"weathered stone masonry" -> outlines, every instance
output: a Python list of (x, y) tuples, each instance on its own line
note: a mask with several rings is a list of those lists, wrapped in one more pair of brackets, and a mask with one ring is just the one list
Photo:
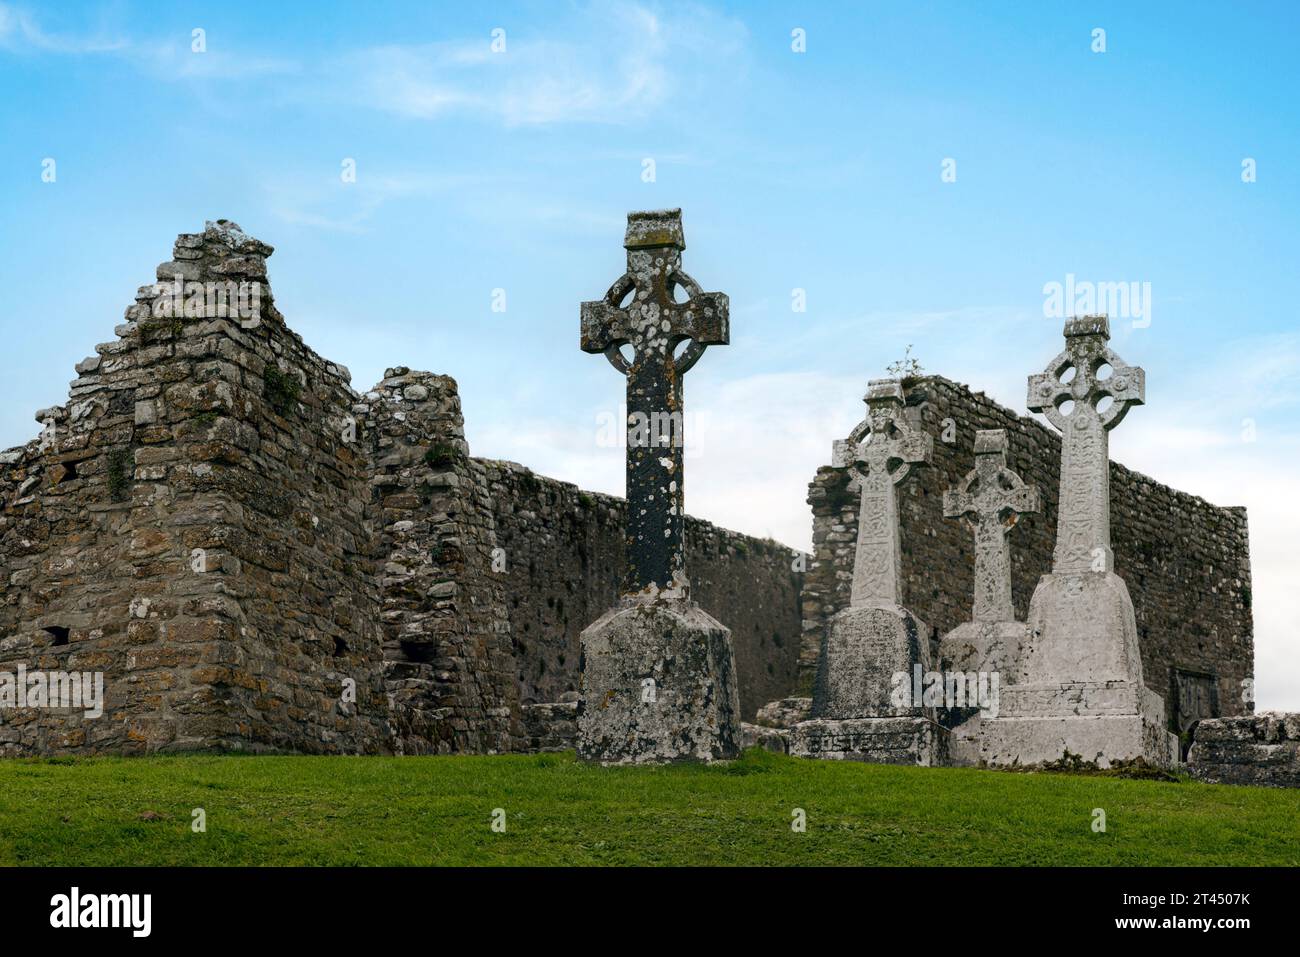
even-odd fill
[[(535, 476), (519, 466), (470, 458), (453, 379), (396, 368), (364, 396), (351, 389), (347, 370), (316, 355), (284, 324), (265, 281), (268, 247), (223, 221), (177, 239), (173, 261), (158, 267), (158, 281), (259, 283), (260, 312), (249, 320), (202, 298), (191, 315), (160, 315), (155, 302), (170, 291), (152, 284), (141, 288), (114, 340), (80, 364), (67, 405), (39, 412), (43, 436), (0, 457), (0, 669), (104, 671), (105, 714), (94, 720), (73, 709), (24, 708), (0, 710), (0, 754), (113, 753), (211, 749), (360, 753), (492, 752), (565, 741), (566, 706), (527, 707), (571, 689), (577, 673), (576, 634), (588, 609), (609, 603), (620, 574), (619, 500)], [(781, 546), (690, 522), (690, 559), (701, 602), (734, 622), (746, 709), (791, 690), (798, 644), (797, 579)], [(499, 547), (505, 568), (492, 570)]]
[(496, 752), (511, 750), (520, 738), (520, 715), (504, 582), (492, 570), (494, 527), (482, 466), (469, 458), (456, 383), (448, 377), (396, 368), (355, 407), (359, 419), (365, 424), (374, 464), (370, 481), (377, 511), (373, 518), (380, 534), (383, 652), (395, 745), (401, 753)]
[[(1199, 716), (1246, 714), (1251, 710), (1241, 682), (1253, 675), (1253, 636), (1247, 527), (1245, 509), (1218, 507), (1111, 462), (1112, 542), (1117, 570), (1128, 586), (1135, 607), (1146, 685), (1164, 697), (1176, 730), (1183, 731)], [(1008, 465), (1043, 493), (1042, 512), (1022, 516), (1011, 537), (1013, 603), (1022, 620), (1039, 577), (1050, 570), (1055, 539), (1060, 437), (1035, 420), (1019, 416), (982, 395), (939, 376), (907, 383), (908, 412), (936, 439), (933, 463), (899, 491), (905, 604), (942, 635), (969, 617), (974, 565), (969, 530), (960, 522), (942, 517), (942, 495), (974, 466), (974, 435), (981, 429), (1006, 429), (1009, 438)], [(824, 466), (810, 485), (809, 500), (814, 512), (814, 559), (804, 579), (800, 685), (805, 694), (811, 691), (823, 628), (833, 614), (848, 604), (860, 492), (844, 471)]]
[[(199, 303), (198, 316), (160, 315), (153, 305), (161, 290), (142, 286), (117, 335), (78, 366), (68, 405), (37, 415), (46, 425), (42, 440), (5, 454), (0, 550), (4, 591), (0, 617), (5, 667), (104, 671), (106, 703), (104, 717), (31, 709), (5, 712), (0, 736), (5, 754), (74, 751), (121, 753), (209, 748), (327, 752), (378, 750), (386, 738), (386, 708), (378, 652), (378, 593), (371, 567), (374, 553), (366, 516), (368, 464), (360, 449), (345, 444), (334, 421), (354, 400), (345, 371), (313, 354), (283, 323), (266, 288), (261, 295), (260, 322), (243, 324)], [(173, 261), (158, 267), (159, 280), (264, 282), (268, 247), (221, 223), (199, 234), (178, 237)], [(343, 679), (355, 682), (355, 700), (344, 701)]]
[[(580, 631), (601, 614), (617, 594), (624, 571), (624, 499), (582, 491), (573, 485), (538, 476), (514, 463), (483, 460), (493, 506), (497, 543), (503, 548), (521, 700), (526, 704), (554, 702), (577, 690)], [(798, 664), (799, 596), (802, 574), (793, 570), (799, 554), (774, 541), (740, 535), (687, 516), (685, 529), (686, 561), (693, 597), (705, 610), (729, 623), (738, 672), (742, 714), (749, 720), (760, 705), (788, 693), (795, 685)]]
[[(614, 600), (623, 571), (623, 501), (469, 454), (454, 380), (397, 367), (365, 395), (352, 390), (347, 370), (317, 355), (284, 324), (266, 284), (267, 247), (225, 222), (177, 239), (172, 261), (159, 266), (158, 280), (260, 283), (259, 318), (242, 320), (205, 301), (194, 315), (159, 315), (154, 303), (167, 289), (142, 286), (114, 340), (80, 363), (66, 405), (38, 412), (42, 437), (0, 455), (0, 669), (103, 671), (105, 715), (37, 708), (0, 709), (0, 754), (115, 753), (210, 749), (344, 753), (482, 752), (570, 746), (580, 630)], [(1241, 683), (1254, 669), (1245, 511), (1214, 506), (1111, 464), (1115, 564), (1134, 597), (1147, 685), (1164, 696), (1181, 731), (1196, 717), (1249, 713)], [(859, 494), (840, 471), (827, 468), (812, 483), (815, 553), (806, 575), (793, 573), (787, 548), (687, 519), (687, 562), (695, 599), (732, 629), (743, 715), (812, 683), (823, 624), (848, 601)], [(905, 603), (942, 634), (969, 616), (973, 564), (969, 530), (942, 516), (941, 495), (971, 468), (976, 430), (1007, 429), (1009, 465), (1043, 492), (1043, 512), (1023, 517), (1012, 535), (1013, 600), (1022, 617), (1038, 577), (1051, 566), (1060, 437), (955, 383), (931, 377), (910, 384), (908, 410), (935, 439), (934, 466), (919, 470), (899, 493)]]

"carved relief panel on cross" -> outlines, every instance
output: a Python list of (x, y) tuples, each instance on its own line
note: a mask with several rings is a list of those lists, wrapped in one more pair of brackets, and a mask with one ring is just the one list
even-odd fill
[(681, 269), (681, 253), (685, 246), (680, 209), (629, 213), (626, 235), (627, 269), (601, 300), (581, 304), (581, 348), (588, 353), (602, 353), (626, 379), (627, 415), (626, 486), (627, 510), (625, 595), (654, 595), (665, 591), (686, 596), (688, 589), (683, 556), (684, 502), (683, 446), (684, 442), (682, 379), (709, 346), (729, 343), (729, 302), (725, 293), (705, 292)]
[(1058, 574), (1115, 571), (1110, 542), (1108, 432), (1122, 420), (1131, 406), (1144, 404), (1144, 370), (1127, 364), (1108, 346), (1109, 326), (1106, 316), (1090, 316), (1069, 320), (1065, 326), (1066, 347), (1041, 373), (1028, 377), (1028, 408), (1042, 413), (1062, 434), (1059, 516), (1053, 571)]
[(896, 485), (905, 479), (914, 465), (929, 464), (934, 441), (929, 434), (914, 429), (903, 414), (904, 402), (901, 386), (896, 379), (871, 380), (865, 400), (869, 414), (850, 434), (846, 440), (836, 441), (833, 451), (833, 466), (851, 469), (862, 488), (850, 607), (885, 607), (902, 605), (901, 553)]

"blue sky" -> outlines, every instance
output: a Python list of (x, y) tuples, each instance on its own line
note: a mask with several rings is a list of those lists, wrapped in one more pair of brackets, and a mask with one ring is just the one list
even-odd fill
[[(628, 209), (684, 207), (687, 269), (704, 287), (731, 295), (732, 345), (710, 350), (689, 375), (688, 509), (719, 524), (808, 546), (807, 480), (860, 415), (863, 387), (911, 344), (922, 365), (1025, 411), (1025, 379), (1059, 350), (1061, 320), (1044, 316), (1044, 284), (1066, 280), (1150, 283), (1150, 325), (1114, 318), (1113, 347), (1147, 371), (1148, 399), (1111, 437), (1114, 457), (1173, 486), (1251, 511), (1260, 707), (1300, 707), (1295, 484), (1300, 458), (1300, 335), (1287, 297), (1297, 284), (1300, 104), (1294, 41), (1300, 16), (1294, 4), (804, 4), (506, 3), (274, 4), (16, 3), (0, 2), (0, 275), (9, 294), (0, 299), (0, 447), (35, 437), (34, 410), (64, 401), (74, 364), (103, 342), (178, 234), (225, 216), (278, 249), (269, 266), (278, 307), (317, 351), (349, 367), (360, 391), (397, 364), (452, 374), (460, 383), (473, 452), (517, 461), (592, 489), (622, 493), (622, 451), (597, 442), (601, 418), (617, 411), (623, 385), (603, 360), (578, 351), (578, 302), (599, 297), (623, 269), (623, 220)], [(506, 312), (492, 312), (493, 290), (506, 290)], [(792, 311), (792, 290), (805, 290), (807, 311)], [(206, 52), (192, 52), (193, 30), (205, 30)], [(792, 51), (792, 30), (805, 31), (806, 52)], [(42, 182), (43, 160), (55, 160), (56, 181)], [(356, 182), (341, 179), (344, 160), (356, 161)], [(493, 30), (504, 30), (505, 51), (492, 52)]]

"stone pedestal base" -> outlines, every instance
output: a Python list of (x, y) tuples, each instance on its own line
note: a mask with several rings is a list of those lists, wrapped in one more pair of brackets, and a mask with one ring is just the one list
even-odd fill
[(998, 673), (1000, 683), (1008, 683), (1015, 680), (1023, 653), (1029, 641), (1029, 628), (1024, 622), (1006, 621), (1002, 622), (965, 622), (943, 636), (940, 646), (940, 670), (947, 671)]
[(1178, 738), (1166, 729), (1162, 698), (1148, 689), (1123, 682), (1110, 682), (1099, 685), (1013, 686), (1001, 689), (1001, 716), (983, 720), (979, 728), (980, 757), (986, 764), (1031, 766), (1059, 761), (1068, 754), (1103, 768), (1140, 759), (1154, 767), (1170, 767), (1179, 762)]
[(1029, 610), (1027, 640), (1018, 665), (1001, 683), (998, 717), (984, 720), (979, 729), (981, 758), (990, 765), (1037, 765), (1059, 761), (1068, 754), (1103, 768), (1140, 759), (1159, 768), (1178, 763), (1177, 738), (1167, 730), (1162, 697), (1145, 687), (1133, 608), (1125, 582), (1111, 571), (1044, 575), (1037, 586)]
[(920, 702), (900, 703), (895, 692), (912, 688), (913, 665), (920, 663), (924, 672), (929, 670), (929, 626), (900, 606), (860, 607), (844, 609), (831, 619), (824, 640), (811, 713), (813, 718), (839, 719), (888, 716), (923, 717)]
[(1043, 575), (1035, 589), (1028, 613), (1029, 636), (1017, 673), (1004, 676), (1003, 685), (1020, 684), (1044, 687), (1068, 682), (1094, 684), (1125, 682), (1142, 685), (1142, 664), (1133, 606), (1124, 580), (1112, 572)]
[(936, 766), (947, 762), (947, 730), (926, 717), (882, 717), (849, 719), (815, 719), (797, 724), (791, 729), (789, 737), (789, 754), (813, 758), (905, 765)]
[(690, 601), (665, 598), (648, 602), (631, 602), (612, 609), (582, 632), (583, 653), (577, 748), (580, 759), (608, 764), (703, 762), (737, 757), (740, 745), (740, 715), (738, 688), (729, 630)]

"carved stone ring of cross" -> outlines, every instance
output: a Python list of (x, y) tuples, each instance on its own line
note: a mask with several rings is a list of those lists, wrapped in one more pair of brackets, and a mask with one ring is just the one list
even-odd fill
[[(683, 374), (690, 370), (705, 352), (707, 345), (684, 336), (670, 344), (674, 351), (680, 342), (689, 340), (687, 347), (674, 358), (674, 367), (678, 374)], [(632, 273), (624, 273), (608, 290), (602, 300), (612, 309), (621, 311), (629, 294), (635, 295), (636, 285)], [(686, 291), (688, 303), (702, 295), (702, 290), (696, 281), (683, 271), (677, 269), (667, 277), (666, 286), (670, 296), (679, 287)], [(603, 353), (613, 367), (625, 376), (629, 373), (631, 364), (622, 352), (622, 347), (631, 343), (625, 338), (611, 343)]]
[[(865, 481), (869, 472), (861, 466), (871, 462), (870, 448), (874, 441), (887, 442), (898, 429), (893, 411), (886, 410), (873, 410), (855, 427), (844, 441), (845, 458), (844, 465), (861, 481)], [(891, 479), (896, 483), (905, 480), (913, 464), (898, 456), (888, 456), (884, 463)]]
[[(1113, 350), (1100, 343), (1072, 343), (1072, 347), (1058, 354), (1048, 365), (1045, 371), (1031, 377), (1028, 407), (1033, 411), (1042, 413), (1059, 430), (1064, 432), (1073, 421), (1085, 426), (1087, 413), (1092, 412), (1105, 430), (1109, 430), (1119, 424), (1131, 406), (1144, 404), (1144, 369), (1127, 365)], [(1068, 414), (1061, 411), (1061, 407), (1067, 400), (1075, 403), (1074, 409)], [(1098, 378), (1098, 371), (1108, 365), (1113, 371), (1107, 378)], [(1105, 410), (1098, 409), (1099, 403), (1108, 396), (1113, 400)], [(1068, 381), (1062, 381), (1071, 368), (1076, 374)]]
[[(980, 496), (987, 494), (987, 489), (991, 486), (997, 490), (992, 493), (1018, 493), (1023, 498), (1024, 512), (1036, 511), (1038, 500), (1036, 489), (1026, 486), (1022, 479), (1010, 467), (1004, 466), (986, 476), (981, 474), (978, 468), (971, 470), (959, 483), (952, 498), (952, 502), (965, 504), (963, 509), (947, 515), (947, 501), (944, 508), (947, 517), (960, 517), (973, 527), (979, 523)], [(1009, 501), (997, 511), (996, 520), (1007, 530), (1018, 524), (1020, 512)]]

